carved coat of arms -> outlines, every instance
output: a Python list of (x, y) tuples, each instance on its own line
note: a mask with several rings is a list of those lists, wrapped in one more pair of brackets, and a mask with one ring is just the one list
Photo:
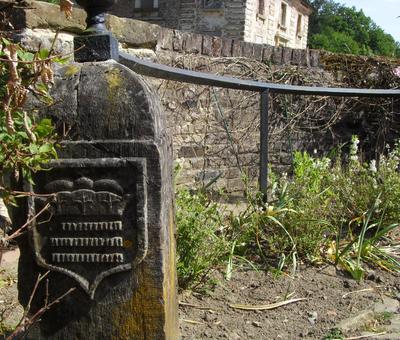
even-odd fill
[[(36, 179), (36, 193), (55, 194), (54, 200), (47, 212), (38, 218), (32, 229), (32, 241), (38, 266), (57, 271), (74, 278), (93, 299), (97, 287), (104, 278), (115, 273), (130, 270), (143, 259), (147, 252), (146, 177), (145, 159), (139, 158), (118, 159), (113, 157), (102, 159), (68, 159), (53, 161), (50, 165), (50, 170), (39, 173)], [(38, 196), (30, 200), (30, 207), (33, 213), (40, 211), (46, 203), (46, 198)]]

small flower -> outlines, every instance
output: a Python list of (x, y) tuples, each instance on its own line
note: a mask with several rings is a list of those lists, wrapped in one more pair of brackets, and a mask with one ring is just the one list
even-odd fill
[(392, 71), (395, 76), (400, 78), (400, 66), (397, 67)]
[(373, 160), (371, 160), (369, 165), (369, 169), (372, 173), (376, 173), (377, 172), (376, 161), (374, 158)]
[(357, 136), (353, 135), (355, 136), (352, 136), (352, 140), (350, 148), (350, 160), (354, 161), (358, 161), (358, 155), (357, 157), (358, 151), (358, 146), (360, 142)]

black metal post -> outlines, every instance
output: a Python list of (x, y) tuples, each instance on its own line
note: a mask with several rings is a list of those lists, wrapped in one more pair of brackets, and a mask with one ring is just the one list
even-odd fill
[(119, 57), (118, 42), (108, 30), (105, 25), (105, 14), (112, 6), (116, 0), (75, 0), (86, 11), (87, 15), (86, 24), (87, 22), (87, 28), (83, 35), (77, 36), (74, 39), (74, 50), (75, 48), (74, 58), (76, 62), (84, 62), (103, 61), (113, 59), (118, 61)]
[(260, 159), (259, 182), (260, 190), (264, 195), (264, 200), (268, 199), (267, 198), (268, 176), (268, 134), (269, 96), (269, 90), (261, 91), (260, 106)]

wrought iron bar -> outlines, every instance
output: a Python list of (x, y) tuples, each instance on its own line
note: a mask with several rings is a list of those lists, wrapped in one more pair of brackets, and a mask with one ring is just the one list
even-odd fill
[(120, 62), (140, 74), (164, 79), (203, 85), (213, 86), (232, 89), (262, 92), (269, 89), (275, 93), (287, 94), (304, 95), (331, 96), (358, 97), (400, 97), (400, 90), (376, 89), (335, 88), (322, 87), (300, 86), (281, 84), (269, 83), (253, 80), (245, 80), (237, 78), (223, 76), (219, 76), (207, 73), (193, 71), (176, 68), (143, 60), (133, 56), (124, 52), (119, 52)]
[(371, 89), (337, 88), (300, 86), (270, 83), (253, 80), (246, 80), (230, 77), (222, 76), (176, 68), (143, 60), (123, 52), (119, 52), (120, 62), (139, 74), (170, 80), (217, 87), (260, 92), (260, 147), (259, 184), (260, 190), (264, 195), (264, 199), (267, 200), (268, 176), (268, 151), (269, 107), (269, 92), (284, 94), (352, 97), (383, 97), (400, 98), (400, 89)]
[(259, 176), (259, 181), (260, 191), (264, 194), (264, 198), (267, 199), (268, 177), (268, 140), (269, 126), (268, 122), (269, 118), (269, 90), (266, 90), (261, 93), (260, 97), (260, 153)]

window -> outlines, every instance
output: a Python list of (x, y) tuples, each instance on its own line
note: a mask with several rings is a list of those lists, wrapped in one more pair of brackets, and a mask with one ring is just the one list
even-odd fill
[(280, 20), (279, 24), (281, 26), (279, 27), (286, 28), (287, 9), (287, 4), (282, 2), (281, 5), (281, 13)]
[(147, 12), (151, 12), (157, 10), (158, 10), (159, 5), (159, 1), (157, 0), (135, 0), (135, 10), (138, 11)]
[(203, 8), (206, 9), (218, 9), (222, 8), (222, 0), (203, 0)]
[(289, 41), (286, 39), (277, 35), (276, 37), (275, 35), (275, 46), (283, 47), (287, 47)]
[(303, 18), (301, 14), (298, 15), (296, 30), (296, 35), (297, 37), (301, 37), (302, 35), (303, 20), (302, 20)]
[(264, 15), (265, 9), (265, 7), (264, 0), (258, 0), (258, 14), (260, 15)]

